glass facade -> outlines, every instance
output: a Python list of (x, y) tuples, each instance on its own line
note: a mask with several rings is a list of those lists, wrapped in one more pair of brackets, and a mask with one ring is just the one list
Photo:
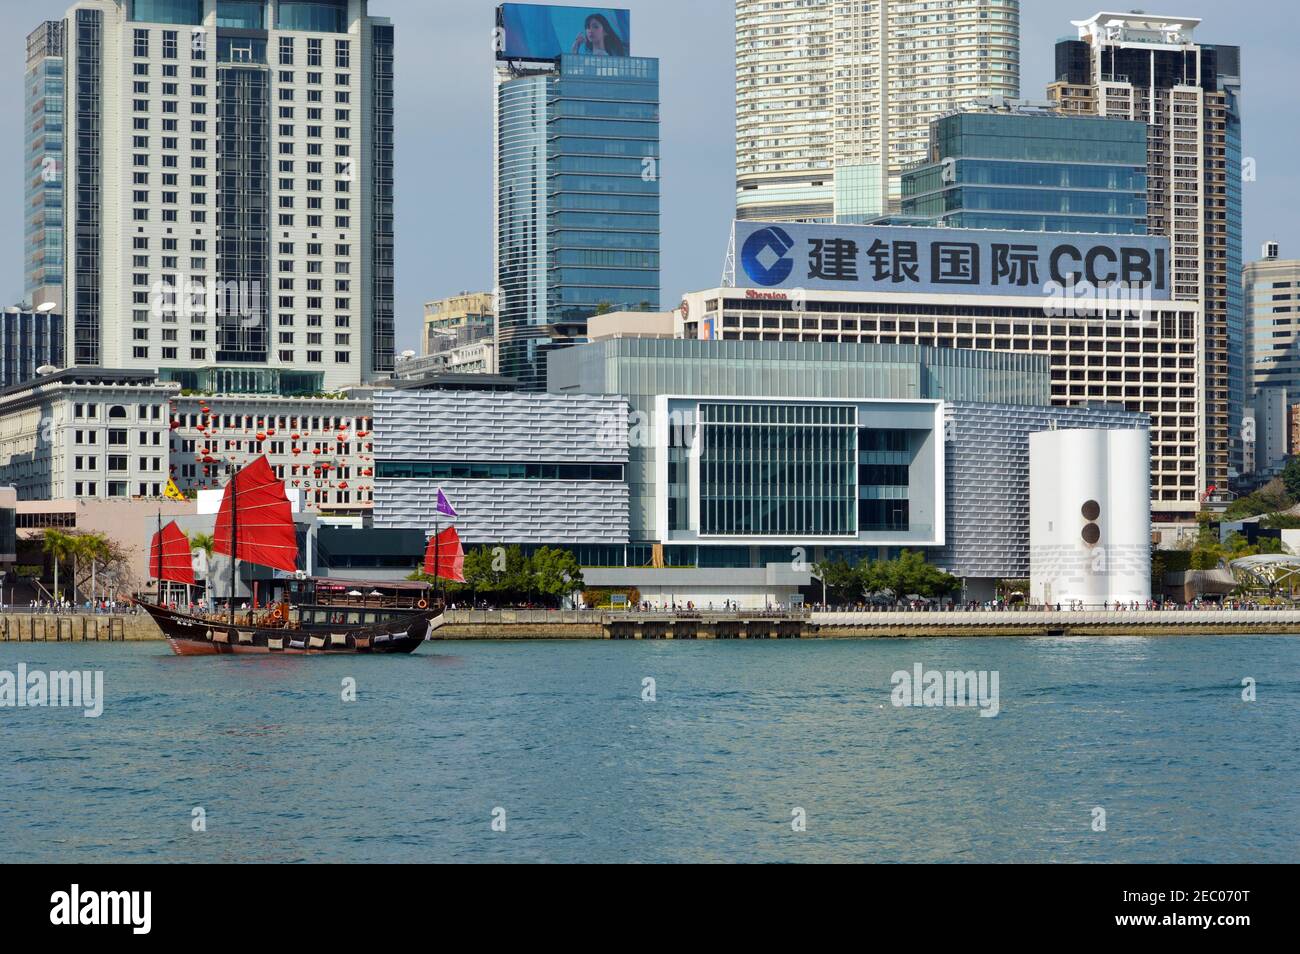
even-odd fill
[(72, 107), (75, 111), (76, 155), (67, 172), (67, 178), (76, 184), (77, 196), (75, 217), (71, 223), (75, 255), (73, 274), (75, 293), (67, 304), (73, 319), (73, 361), (79, 365), (99, 365), (101, 359), (102, 308), (100, 267), (102, 256), (100, 237), (102, 213), (101, 201), (103, 118), (102, 74), (103, 58), (102, 13), (97, 9), (76, 9), (69, 52), (75, 59), (76, 88)]
[(134, 21), (172, 24), (201, 25), (203, 21), (204, 0), (131, 0), (130, 19)]
[(909, 529), (910, 467), (916, 457), (913, 433), (924, 437), (923, 433), (896, 428), (884, 429), (861, 428), (858, 432), (858, 530), (867, 532), (890, 531), (905, 531)]
[(497, 90), (497, 283), (500, 294), (498, 320), (501, 373), (518, 379), (526, 390), (545, 390), (547, 354), (583, 339), (587, 318), (602, 311), (659, 309), (659, 169), (658, 60), (645, 58), (568, 55), (560, 57), (552, 72), (502, 79)]
[(347, 0), (280, 0), (277, 7), (276, 29), (315, 32), (346, 32), (348, 27), (347, 20)]
[(177, 381), (183, 389), (203, 393), (215, 393), (268, 394), (284, 396), (307, 396), (319, 394), (324, 390), (324, 372), (295, 371), (267, 368), (227, 368), (213, 367), (194, 369), (161, 367), (159, 371), (159, 381)]
[[(623, 395), (628, 401), (632, 427), (648, 429), (645, 438), (633, 440), (628, 450), (629, 525), (632, 544), (649, 546), (656, 526), (657, 460), (651, 428), (659, 395), (698, 396), (701, 406), (739, 404), (734, 396), (828, 399), (823, 406), (849, 406), (868, 399), (911, 398), (1042, 406), (1052, 403), (1047, 355), (887, 344), (632, 338), (613, 338), (553, 353), (548, 369), (549, 390), (562, 394)], [(851, 435), (847, 464), (856, 492), (848, 494), (849, 520), (857, 522), (848, 535), (878, 531), (924, 534), (933, 530), (933, 518), (915, 510), (895, 468), (915, 462), (918, 437), (898, 421), (863, 420), (860, 412), (855, 430), (872, 436)], [(671, 409), (665, 487), (668, 531), (684, 531), (690, 526), (690, 448), (694, 442), (695, 418)], [(711, 525), (722, 537), (724, 528), (771, 519), (761, 511), (717, 511), (711, 518), (705, 508), (699, 515), (702, 535)], [(779, 450), (761, 448), (744, 452), (769, 474), (779, 463)], [(720, 499), (733, 475), (716, 473), (712, 491), (703, 491), (701, 499)], [(730, 466), (740, 452), (724, 442), (715, 453)], [(793, 532), (793, 538), (813, 541), (823, 538), (810, 529)], [(694, 565), (695, 547), (682, 547), (689, 565)], [(891, 430), (908, 434), (905, 446)], [(744, 427), (720, 422), (702, 427)], [(704, 485), (709, 475), (702, 471), (698, 480)], [(816, 478), (830, 484), (830, 476)]]
[(548, 480), (578, 481), (621, 481), (623, 477), (623, 466), (619, 464), (500, 462), (380, 461), (377, 466), (377, 478), (384, 479)]
[(902, 217), (918, 220), (910, 224), (941, 224), (949, 227), (1113, 234), (1145, 234), (1147, 218), (1146, 127), (1143, 123), (1104, 118), (1008, 112), (1000, 113), (959, 113), (936, 121), (931, 128), (931, 162), (904, 173), (902, 184)]
[(834, 171), (835, 213), (833, 220), (841, 224), (866, 224), (879, 217), (888, 206), (888, 196), (884, 195), (882, 185), (882, 171), (879, 163), (838, 166)]
[(53, 312), (6, 311), (0, 314), (0, 390), (33, 380), (37, 368), (47, 365), (61, 368), (65, 366), (65, 336), (63, 315)]
[[(232, 66), (218, 70), (220, 172), (217, 201), (220, 227), (218, 242), (218, 278), (225, 288), (249, 289), (248, 302), (237, 309), (227, 309), (217, 316), (217, 362), (265, 364), (269, 355), (270, 335), (265, 296), (271, 287), (269, 266), (270, 216), (270, 142), (269, 138), (270, 80), (267, 70)], [(219, 47), (226, 39), (218, 36)]]
[(255, 30), (262, 30), (266, 28), (265, 10), (267, 5), (261, 0), (219, 0), (217, 7), (217, 28), (231, 28)]
[(1241, 423), (1244, 419), (1246, 405), (1252, 398), (1249, 388), (1248, 331), (1244, 290), (1235, 277), (1243, 273), (1243, 215), (1242, 176), (1233, 172), (1243, 168), (1242, 139), (1242, 121), (1240, 101), (1240, 78), (1224, 74), (1225, 60), (1221, 57), (1219, 79), (1225, 99), (1224, 167), (1230, 172), (1224, 177), (1226, 198), (1226, 318), (1228, 355), (1229, 425), (1228, 432), (1230, 436), (1229, 461), (1231, 470), (1238, 474), (1243, 472), (1245, 463)]
[(375, 373), (392, 372), (395, 363), (394, 248), (394, 54), (395, 44), (394, 27), (386, 24), (374, 24), (372, 32), (371, 62), (373, 91), (372, 100), (372, 198), (373, 202), (372, 261), (373, 322), (372, 369)]
[(814, 404), (707, 403), (700, 405), (700, 536), (837, 537), (856, 536), (857, 499), (856, 464), (856, 408), (848, 405)]
[(61, 304), (64, 258), (63, 208), (64, 204), (64, 114), (65, 92), (64, 28), (62, 21), (47, 21), (29, 36), (25, 92), (26, 109), (24, 190), (25, 206), (24, 238), (25, 246), (24, 298), (35, 305), (51, 300)]

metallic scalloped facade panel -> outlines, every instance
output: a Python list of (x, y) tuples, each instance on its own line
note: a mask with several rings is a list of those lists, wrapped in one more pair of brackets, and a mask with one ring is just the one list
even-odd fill
[[(627, 464), (627, 404), (620, 397), (576, 396), (506, 392), (390, 390), (375, 394), (375, 462), (396, 460)], [(436, 494), (440, 486), (460, 515), (455, 522), (465, 543), (624, 544), (628, 542), (628, 486), (626, 481), (376, 479), (374, 525), (383, 528), (429, 528), (448, 519), (435, 514)]]
[(1148, 427), (1148, 415), (1111, 408), (1065, 407), (1036, 407), (958, 402), (946, 406), (945, 437), (947, 444), (947, 545), (935, 553), (934, 561), (958, 577), (1027, 579), (1030, 574), (1029, 508), (1030, 502), (1029, 457), (1029, 434), (1040, 430), (1083, 428), (1130, 429)]

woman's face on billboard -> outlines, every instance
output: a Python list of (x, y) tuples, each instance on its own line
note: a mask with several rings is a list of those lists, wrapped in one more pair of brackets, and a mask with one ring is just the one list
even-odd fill
[(600, 21), (594, 18), (590, 18), (587, 22), (586, 27), (586, 39), (590, 47), (595, 48), (603, 48), (605, 44), (605, 32), (603, 26)]

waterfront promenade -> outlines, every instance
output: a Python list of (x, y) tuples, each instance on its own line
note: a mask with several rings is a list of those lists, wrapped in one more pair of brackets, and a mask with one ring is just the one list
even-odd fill
[(580, 638), (593, 639), (724, 639), (945, 637), (958, 636), (1300, 634), (1300, 608), (1274, 609), (1168, 609), (1051, 611), (1028, 609), (999, 611), (965, 610), (844, 612), (745, 610), (726, 612), (672, 611), (628, 611), (464, 610), (445, 613), (445, 624), (435, 633), (435, 640)]
[[(839, 612), (762, 610), (717, 612), (680, 611), (504, 610), (452, 610), (444, 614), (443, 625), (434, 632), (432, 641), (485, 640), (821, 639), (1010, 636), (1079, 636), (1300, 634), (1300, 608), (1266, 609), (1203, 609), (1047, 611), (1028, 609), (998, 611), (976, 610)], [(145, 614), (18, 614), (0, 615), (0, 642), (129, 642), (161, 640), (161, 633)]]

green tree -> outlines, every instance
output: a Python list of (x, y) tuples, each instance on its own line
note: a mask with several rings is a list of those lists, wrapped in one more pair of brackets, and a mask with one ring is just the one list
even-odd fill
[(826, 601), (834, 603), (855, 603), (862, 597), (863, 578), (859, 568), (851, 565), (841, 558), (820, 562), (813, 566), (813, 575), (823, 582)]
[(1300, 499), (1300, 457), (1292, 457), (1287, 462), (1281, 474), (1281, 481), (1288, 495), (1294, 500)]
[(506, 549), (504, 571), (498, 571), (500, 592), (518, 602), (525, 598), (531, 598), (534, 590), (531, 562), (525, 555), (520, 545), (513, 545)]
[(1264, 518), (1260, 521), (1260, 527), (1271, 529), (1300, 529), (1300, 516), (1289, 513), (1276, 513)]
[(903, 550), (897, 559), (868, 563), (859, 567), (864, 587), (867, 591), (886, 593), (897, 599), (912, 595), (934, 598), (953, 592), (960, 587), (960, 580), (927, 562), (921, 551)]
[(211, 609), (211, 601), (210, 582), (212, 562), (212, 558), (215, 552), (215, 539), (212, 534), (201, 532), (196, 532), (188, 536), (191, 551), (202, 551), (205, 555), (205, 564), (206, 570), (204, 576), (204, 601)]
[(1223, 557), (1223, 549), (1218, 543), (1209, 544), (1198, 541), (1191, 551), (1190, 567), (1194, 570), (1211, 570), (1217, 568)]
[(1257, 545), (1253, 548), (1256, 554), (1278, 554), (1287, 552), (1280, 539), (1272, 537), (1266, 537), (1260, 536)]
[(560, 603), (565, 597), (582, 588), (584, 584), (581, 567), (576, 558), (568, 550), (546, 547), (542, 547), (533, 554), (530, 561), (532, 585), (539, 594), (545, 598)]
[(1151, 550), (1150, 569), (1150, 583), (1152, 595), (1157, 597), (1164, 592), (1164, 579), (1168, 569), (1168, 560), (1164, 553), (1153, 545)]
[(73, 551), (74, 542), (72, 535), (65, 533), (54, 528), (46, 528), (43, 533), (43, 549), (51, 558), (53, 562), (54, 586), (53, 595), (56, 602), (60, 597), (60, 584), (59, 579), (60, 563), (69, 559)]
[(480, 596), (497, 592), (499, 584), (498, 575), (493, 571), (494, 552), (486, 547), (478, 547), (467, 552), (462, 570), (473, 600)]

